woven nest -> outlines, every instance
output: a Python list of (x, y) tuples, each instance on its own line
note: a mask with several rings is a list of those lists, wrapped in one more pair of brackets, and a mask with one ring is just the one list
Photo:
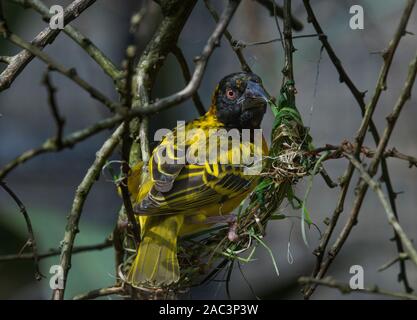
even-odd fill
[(241, 262), (250, 262), (256, 247), (259, 243), (266, 246), (262, 239), (265, 235), (268, 222), (281, 217), (275, 213), (285, 198), (290, 200), (293, 196), (292, 188), (300, 179), (310, 173), (315, 161), (309, 152), (311, 139), (306, 128), (298, 121), (283, 119), (284, 121), (273, 130), (270, 154), (264, 158), (264, 167), (259, 185), (249, 198), (249, 202), (241, 205), (234, 220), (230, 220), (228, 224), (219, 225), (211, 229), (180, 240), (179, 255), (182, 276), (178, 288), (183, 290), (188, 288), (211, 280), (224, 268), (231, 265), (236, 261)]

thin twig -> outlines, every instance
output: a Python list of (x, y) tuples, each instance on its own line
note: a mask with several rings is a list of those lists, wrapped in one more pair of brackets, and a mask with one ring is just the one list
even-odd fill
[(170, 106), (178, 104), (186, 100), (192, 96), (198, 88), (202, 80), (207, 63), (214, 50), (220, 43), (220, 39), (228, 25), (232, 17), (240, 2), (237, 0), (229, 0), (227, 5), (214, 30), (203, 49), (201, 55), (195, 58), (195, 68), (190, 81), (188, 83), (185, 88), (172, 95), (157, 101), (149, 105), (139, 109), (133, 108), (131, 112), (127, 116), (133, 116), (145, 114), (155, 113)]
[[(415, 157), (401, 153), (395, 148), (391, 148), (393, 149), (386, 150), (383, 155), (383, 158), (394, 158), (406, 161), (409, 163), (410, 168), (414, 166), (417, 167), (417, 157)], [(363, 152), (367, 157), (372, 157), (375, 155), (376, 151), (365, 148)]]
[[(275, 0), (256, 0), (257, 2), (266, 8), (269, 12), (271, 16), (275, 16), (275, 15), (281, 18), (284, 18), (285, 13), (284, 12), (284, 8), (276, 4)], [(293, 16), (291, 16), (290, 19), (291, 27), (296, 31), (300, 31), (304, 28), (302, 22), (297, 19)]]
[[(387, 118), (388, 124), (382, 136), (376, 152), (369, 167), (368, 173), (372, 177), (376, 174), (377, 168), (384, 153), (388, 142), (399, 115), (406, 101), (410, 98), (413, 85), (416, 77), (417, 69), (417, 54), (410, 65), (408, 75), (402, 91), (392, 112)], [(316, 279), (321, 279), (324, 275), (342, 247), (356, 223), (362, 203), (368, 188), (368, 184), (362, 180), (357, 187), (356, 195), (351, 212), (348, 219), (338, 237), (329, 252), (328, 258), (323, 261), (317, 274)], [(400, 24), (400, 27), (396, 36), (400, 38), (404, 33), (400, 31), (405, 29), (407, 21), (415, 1), (409, 1)], [(355, 158), (358, 158), (358, 153), (362, 145), (366, 131), (360, 130), (356, 139), (357, 144), (353, 154)], [(384, 80), (389, 69), (384, 64), (377, 88), (384, 85)], [(369, 124), (369, 113), (372, 113), (372, 110), (367, 109), (361, 129), (367, 124)], [(307, 298), (314, 291), (314, 287), (310, 287), (305, 294)], [(371, 108), (375, 107), (376, 102), (374, 98), (369, 106)], [(354, 166), (351, 161), (348, 169)], [(385, 61), (390, 64), (392, 58)], [(399, 40), (391, 42), (391, 44), (399, 41)], [(377, 95), (380, 89), (377, 89)], [(401, 237), (396, 229), (397, 234)]]
[[(228, 30), (226, 29), (224, 32), (224, 34), (236, 55), (241, 65), (241, 69), (246, 72), (252, 72), (250, 67), (246, 60), (240, 47), (239, 47), (235, 45), (239, 42), (235, 40), (234, 40), (232, 36)], [(219, 21), (219, 16), (215, 9), (211, 4), (209, 0), (204, 0), (205, 5), (215, 21), (216, 21), (217, 24)]]
[[(360, 173), (361, 177), (366, 184), (370, 186), (372, 190), (376, 193), (380, 201), (383, 206), (387, 216), (388, 222), (392, 225), (396, 232), (399, 236), (407, 252), (409, 257), (414, 263), (417, 267), (417, 251), (413, 246), (411, 240), (407, 236), (396, 218), (393, 212), (388, 200), (381, 189), (380, 184), (374, 181), (371, 176), (364, 168), (362, 164), (355, 158), (351, 154), (346, 153), (346, 155), (351, 162)], [(373, 172), (372, 171), (372, 164), (369, 171)], [(374, 160), (375, 163), (375, 157)]]
[(214, 50), (219, 44), (220, 39), (232, 17), (240, 2), (237, 0), (229, 0), (228, 4), (223, 13), (215, 29), (209, 38), (200, 56), (196, 57), (196, 65), (190, 81), (183, 89), (171, 95), (144, 106), (136, 105), (129, 111), (120, 110), (120, 114), (110, 117), (99, 122), (94, 126), (89, 129), (97, 132), (113, 126), (124, 120), (138, 116), (154, 114), (185, 101), (190, 98), (198, 88), (202, 80), (207, 63)]
[(9, 33), (6, 38), (11, 42), (24, 49), (32, 55), (37, 57), (45, 63), (47, 64), (49, 69), (60, 73), (77, 84), (80, 87), (90, 94), (94, 98), (102, 103), (112, 111), (113, 111), (119, 106), (113, 102), (101, 92), (79, 76), (74, 68), (67, 68), (60, 64), (50, 57), (36, 46), (31, 44), (27, 42), (23, 39), (15, 34)]
[(336, 188), (338, 185), (338, 183), (334, 182), (331, 178), (323, 166), (320, 170), (320, 174), (323, 179), (328, 187), (331, 188)]
[[(355, 144), (348, 142), (350, 141), (344, 140), (341, 145), (336, 145), (326, 144), (325, 146), (316, 148), (308, 152), (313, 155), (317, 155), (323, 152), (328, 151), (333, 151), (326, 159), (334, 159), (343, 157), (343, 151), (349, 150), (353, 150), (355, 148)], [(417, 166), (417, 157), (411, 156), (400, 152), (395, 148), (386, 150), (383, 154), (383, 158), (394, 158), (405, 161), (409, 163), (409, 167)], [(360, 152), (367, 157), (370, 158), (374, 157), (377, 151), (363, 145)]]
[[(181, 49), (177, 46), (175, 46), (172, 50), (173, 55), (175, 56), (181, 68), (183, 75), (184, 79), (187, 83), (191, 80), (191, 76), (189, 68), (187, 62), (183, 53)], [(205, 115), (206, 111), (198, 93), (197, 89), (192, 98), (195, 106), (197, 110), (200, 115)]]
[[(309, 0), (304, 0), (304, 5), (308, 15), (308, 20), (313, 26), (318, 34), (323, 34), (318, 38), (327, 52), (333, 64), (338, 72), (340, 81), (346, 84), (357, 102), (364, 116), (366, 106), (364, 99), (366, 92), (362, 92), (356, 87), (344, 68), (340, 60), (333, 49), (323, 31), (316, 17), (310, 4)], [(329, 224), (321, 240), (319, 245), (314, 252), (317, 257), (317, 260), (315, 270), (313, 273), (314, 277), (319, 269), (327, 246), (340, 214), (343, 210), (343, 204), (348, 187), (350, 179), (345, 181), (338, 204), (333, 214)], [(394, 192), (386, 160), (382, 158), (381, 165), (383, 179), (388, 192), (391, 205), (397, 218), (398, 217), (395, 200), (396, 193)], [(399, 280), (403, 281), (405, 289), (409, 293), (413, 291), (408, 282), (406, 271), (406, 267), (404, 261), (400, 261), (400, 269)], [(370, 125), (371, 134), (377, 145), (381, 139), (375, 124), (371, 118)], [(403, 251), (401, 242), (397, 234), (394, 234), (394, 238), (399, 254)]]
[[(25, 49), (14, 56), (12, 61), (0, 75), (0, 92), (8, 88), (26, 66), (34, 57), (33, 53)], [(64, 13), (64, 25), (69, 23), (80, 15), (85, 10), (97, 0), (74, 0), (70, 5), (65, 8)], [(31, 44), (39, 48), (40, 50), (48, 44), (52, 43), (60, 32), (62, 29), (51, 29), (49, 26), (42, 31), (32, 40)]]
[[(128, 179), (130, 172), (129, 161), (129, 157), (132, 140), (130, 136), (129, 120), (124, 123), (124, 131), (122, 139), (122, 171), (123, 177), (118, 184), (122, 194), (123, 203), (133, 234), (137, 246), (140, 241), (140, 230), (135, 217), (128, 188)], [(136, 53), (136, 48), (133, 46), (129, 46), (126, 51), (126, 74), (124, 94), (123, 100), (125, 108), (130, 109), (132, 106), (132, 82), (134, 74), (134, 60)]]
[(51, 112), (55, 121), (56, 127), (56, 132), (55, 139), (57, 148), (59, 151), (62, 147), (62, 143), (63, 131), (65, 123), (65, 120), (60, 114), (55, 95), (57, 89), (53, 85), (49, 75), (49, 71), (45, 71), (43, 78), (43, 83), (46, 87), (48, 92), (48, 105), (50, 106)]
[(410, 168), (414, 166), (417, 167), (417, 157), (410, 156), (402, 153), (397, 150), (396, 148), (392, 148), (392, 149), (387, 151), (384, 153), (384, 157), (390, 157), (399, 159), (404, 160), (409, 162), (409, 166)]
[(110, 287), (93, 290), (84, 294), (81, 294), (74, 297), (73, 300), (88, 300), (111, 295), (124, 293), (124, 288), (119, 286), (114, 286)]
[(336, 281), (330, 277), (325, 277), (327, 278), (321, 280), (313, 278), (302, 277), (297, 281), (303, 285), (311, 285), (318, 286), (316, 285), (324, 286), (337, 289), (344, 294), (355, 293), (376, 294), (391, 297), (413, 300), (417, 300), (417, 296), (405, 293), (399, 292), (392, 292), (380, 289), (376, 286), (369, 288), (357, 289), (353, 289), (347, 284), (341, 283)]
[[(374, 94), (370, 102), (364, 109), (364, 116), (355, 139), (356, 141), (356, 146), (354, 154), (357, 157), (359, 153), (367, 131), (371, 121), (371, 118), (381, 95), (382, 91), (386, 89), (386, 79), (396, 50), (400, 40), (404, 34), (410, 16), (416, 0), (408, 0), (407, 4), (404, 10), (392, 41), (389, 44), (380, 73), (375, 90)], [(354, 169), (353, 165), (350, 163), (342, 179), (342, 188), (340, 192), (338, 201), (329, 225), (324, 234), (319, 246), (315, 251), (318, 258), (313, 275), (318, 279), (322, 278), (325, 273), (339, 251), (356, 220), (356, 216), (350, 217), (353, 219), (348, 221), (345, 227), (333, 246), (326, 261), (322, 261), (325, 249), (329, 241), (339, 217), (343, 209), (344, 203), (353, 173)], [(305, 289), (304, 295), (307, 299), (314, 292), (314, 286)], [(312, 22), (312, 10), (308, 0), (304, 0), (304, 4), (310, 13), (309, 17)], [(363, 198), (358, 200), (357, 205), (362, 203)], [(317, 33), (322, 33), (322, 31), (316, 28)]]
[[(118, 87), (120, 86), (120, 80), (122, 77), (122, 73), (106, 55), (88, 38), (84, 35), (76, 28), (70, 25), (66, 25), (63, 31), (85, 51), (101, 68), (105, 73), (113, 79)], [(49, 22), (51, 15), (49, 12), (49, 8), (40, 0), (7, 0), (20, 5), (25, 8), (31, 8), (41, 14), (45, 21)]]
[(386, 263), (380, 267), (378, 269), (379, 272), (383, 271), (387, 269), (396, 263), (400, 260), (404, 260), (404, 261), (409, 259), (409, 257), (407, 253), (401, 253), (400, 255), (390, 261)]
[[(97, 250), (101, 250), (112, 247), (113, 241), (107, 238), (104, 242), (98, 244), (79, 246), (73, 248), (72, 253), (73, 254)], [(17, 254), (4, 255), (0, 256), (0, 262), (4, 262), (20, 260), (33, 260), (35, 257), (33, 253), (21, 253)], [(60, 255), (61, 251), (60, 249), (51, 249), (44, 253), (39, 253), (37, 256), (39, 260), (55, 256)]]
[[(273, 13), (274, 19), (280, 39), (281, 39), (280, 43), (282, 47), (283, 51), (283, 54), (285, 54), (285, 46), (284, 42), (285, 40), (283, 36), (278, 18), (277, 13), (278, 15), (277, 8), (278, 10), (277, 5), (274, 0), (271, 2), (273, 6)], [(288, 16), (286, 19), (285, 14), (284, 15), (284, 20), (287, 19), (287, 23), (288, 21)], [(288, 13), (291, 14), (291, 13), (292, 12)], [(291, 36), (292, 38), (292, 33)], [(285, 21), (284, 22), (285, 24)], [(288, 35), (287, 36), (288, 38)]]
[[(284, 14), (283, 12), (284, 20), (284, 26), (283, 35), (284, 39), (283, 43), (285, 54), (285, 64), (282, 72), (284, 76), (284, 82), (289, 81), (294, 83), (293, 58), (293, 53), (295, 50), (293, 46), (292, 40), (291, 17), (291, 1), (287, 0), (284, 0)], [(289, 86), (289, 91), (290, 95), (289, 100), (290, 102), (294, 102), (295, 98), (295, 91), (294, 84)]]
[[(90, 137), (102, 131), (113, 127), (125, 119), (122, 115), (117, 115), (112, 118), (106, 119), (98, 122), (89, 127), (74, 132), (66, 137), (62, 140), (61, 150), (65, 148), (71, 148), (78, 143), (85, 140)], [(0, 170), (0, 180), (7, 176), (9, 173), (20, 165), (34, 158), (39, 155), (50, 152), (54, 152), (59, 151), (55, 142), (55, 138), (48, 138), (42, 145), (36, 148), (30, 149), (18, 156), (7, 164)]]
[(36, 242), (32, 225), (29, 215), (23, 203), (11, 188), (10, 189), (4, 181), (0, 181), (0, 185), (10, 196), (15, 202), (19, 208), (25, 220), (29, 236), (27, 241), (24, 247), (28, 246), (32, 248), (32, 253), (35, 269), (35, 276), (36, 280), (41, 280), (42, 276), (39, 267), (39, 258), (37, 248), (37, 244)]
[(79, 231), (79, 222), (84, 204), (84, 203), (91, 188), (98, 177), (106, 161), (120, 142), (125, 127), (121, 124), (106, 141), (96, 154), (96, 158), (92, 166), (88, 169), (87, 173), (78, 187), (76, 191), (71, 211), (68, 217), (68, 220), (64, 237), (61, 243), (62, 246), (60, 264), (63, 270), (63, 281), (64, 287), (61, 289), (55, 289), (52, 298), (55, 300), (59, 300), (63, 299), (67, 278), (71, 264), (72, 251), (76, 235)]
[[(239, 40), (235, 41), (235, 47), (241, 49), (252, 46), (264, 45), (273, 43), (278, 42), (282, 42), (283, 40), (280, 36), (279, 38), (275, 38), (268, 40), (252, 42), (245, 42), (241, 40)], [(290, 37), (294, 40), (295, 39), (311, 38), (320, 37), (322, 36), (322, 34), (318, 34), (314, 33), (316, 34), (309, 34), (294, 36)]]

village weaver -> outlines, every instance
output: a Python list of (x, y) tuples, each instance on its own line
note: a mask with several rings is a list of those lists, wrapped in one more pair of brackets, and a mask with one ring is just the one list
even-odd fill
[[(260, 148), (262, 155), (267, 152), (265, 141), (262, 136), (260, 147), (250, 140), (248, 144), (241, 143), (220, 152), (213, 160), (202, 163), (191, 163), (187, 160), (180, 163), (177, 153), (186, 152), (194, 145), (209, 140), (211, 132), (216, 132), (216, 129), (234, 130), (241, 133), (245, 129), (259, 129), (268, 103), (268, 96), (263, 87), (260, 77), (251, 73), (240, 72), (229, 75), (222, 79), (217, 86), (212, 97), (212, 103), (207, 113), (199, 118), (184, 125), (185, 137), (180, 137), (179, 128), (167, 135), (153, 151), (148, 164), (148, 170), (143, 170), (142, 162), (135, 166), (129, 179), (129, 190), (133, 197), (134, 209), (141, 231), (141, 240), (136, 257), (127, 275), (127, 282), (135, 287), (160, 288), (171, 286), (179, 281), (180, 271), (177, 255), (178, 238), (210, 227), (232, 212), (247, 196), (257, 184), (258, 175), (244, 175), (243, 166), (236, 164), (224, 164), (219, 158), (226, 156), (230, 160), (236, 152), (244, 152), (248, 147), (252, 153), (256, 148)], [(214, 151), (207, 148), (208, 153)]]

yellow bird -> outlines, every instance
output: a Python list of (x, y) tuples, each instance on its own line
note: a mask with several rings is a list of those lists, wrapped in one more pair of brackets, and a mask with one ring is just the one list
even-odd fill
[[(132, 175), (129, 179), (129, 189), (134, 199), (134, 209), (141, 228), (141, 240), (136, 257), (128, 273), (127, 282), (136, 287), (165, 287), (178, 283), (180, 276), (180, 269), (177, 256), (177, 243), (179, 237), (197, 232), (209, 227), (220, 220), (221, 216), (230, 214), (254, 188), (257, 183), (258, 176), (245, 174), (243, 163), (236, 163), (236, 156), (248, 152), (252, 155), (260, 150), (260, 154), (266, 154), (266, 143), (262, 136), (260, 143), (256, 143), (253, 132), (259, 128), (267, 106), (268, 96), (263, 88), (260, 77), (251, 73), (240, 72), (229, 75), (222, 79), (214, 91), (211, 107), (205, 115), (180, 127), (168, 134), (154, 150), (148, 164), (149, 171), (142, 173), (142, 163), (132, 169)], [(210, 138), (219, 133), (219, 128), (229, 133), (233, 130), (242, 136), (244, 129), (251, 132), (249, 141), (241, 142), (237, 145), (227, 140), (227, 150), (219, 148), (218, 138), (213, 148)]]

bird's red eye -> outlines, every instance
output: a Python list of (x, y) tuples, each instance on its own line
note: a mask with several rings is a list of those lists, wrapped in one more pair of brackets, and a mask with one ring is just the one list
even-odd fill
[(236, 98), (236, 94), (235, 91), (234, 91), (231, 89), (227, 89), (226, 91), (226, 95), (229, 100), (234, 100)]

